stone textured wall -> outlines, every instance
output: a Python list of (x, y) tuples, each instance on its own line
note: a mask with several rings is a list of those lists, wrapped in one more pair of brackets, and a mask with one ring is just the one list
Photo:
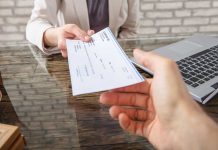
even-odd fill
[[(203, 33), (207, 34), (214, 35), (218, 34), (218, 0), (140, 0), (141, 23), (140, 32), (140, 36), (153, 38), (160, 37), (188, 36), (197, 33)], [(34, 0), (0, 0), (0, 43), (6, 43), (12, 41), (21, 41), (25, 39), (25, 26), (28, 19), (30, 15)]]
[(176, 36), (186, 36), (191, 35), (195, 33), (202, 33), (215, 35), (218, 34), (218, 0), (141, 0), (140, 12), (142, 13), (141, 18), (141, 35), (145, 36), (154, 37), (171, 36), (169, 37)]
[(25, 39), (25, 32), (26, 24), (30, 16), (33, 5), (33, 0), (0, 0), (0, 43), (3, 43), (11, 41), (21, 41)]

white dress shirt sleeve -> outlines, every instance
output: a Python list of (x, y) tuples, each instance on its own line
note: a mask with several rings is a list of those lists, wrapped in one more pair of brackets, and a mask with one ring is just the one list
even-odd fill
[[(26, 37), (28, 41), (35, 45), (40, 49), (46, 54), (48, 55), (60, 52), (57, 47), (53, 47), (45, 48), (43, 41), (43, 36), (45, 31), (50, 28), (58, 26), (57, 25), (57, 17), (58, 9), (60, 6), (60, 0), (35, 0), (34, 3), (34, 8), (33, 8), (30, 20), (28, 22), (26, 29)], [(48, 8), (49, 6), (49, 10)]]

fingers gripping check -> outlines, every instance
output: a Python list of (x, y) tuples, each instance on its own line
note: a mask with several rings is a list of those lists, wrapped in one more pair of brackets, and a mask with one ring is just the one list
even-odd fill
[(74, 24), (72, 24), (68, 26), (67, 25), (66, 32), (73, 34), (71, 35), (75, 35), (76, 38), (77, 36), (80, 40), (88, 42), (90, 39), (91, 41), (91, 39), (85, 31), (84, 31), (76, 25)]
[(150, 82), (149, 84), (148, 80), (144, 81), (144, 82), (133, 85), (132, 85), (125, 87), (112, 90), (112, 92), (134, 92), (139, 93), (148, 94), (150, 87)]

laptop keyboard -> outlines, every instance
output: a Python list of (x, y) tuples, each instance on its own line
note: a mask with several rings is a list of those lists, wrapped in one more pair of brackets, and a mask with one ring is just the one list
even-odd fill
[(178, 65), (184, 80), (186, 83), (187, 84), (193, 87), (197, 87), (202, 84), (218, 76), (218, 45), (217, 45), (199, 53), (193, 55), (185, 58), (177, 62)]

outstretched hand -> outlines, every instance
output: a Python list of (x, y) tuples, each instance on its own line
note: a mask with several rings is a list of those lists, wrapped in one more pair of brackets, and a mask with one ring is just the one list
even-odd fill
[[(114, 90), (101, 94), (100, 98), (100, 102), (107, 105), (112, 105), (109, 111), (112, 118), (119, 120), (119, 124), (124, 130), (137, 135), (146, 137), (151, 143), (159, 149), (170, 149), (178, 147), (181, 139), (187, 138), (187, 142), (189, 146), (194, 143), (192, 137), (190, 140), (186, 137), (189, 133), (199, 137), (198, 131), (190, 131), (191, 127), (197, 126), (196, 121), (200, 118), (208, 121), (208, 117), (192, 99), (187, 90), (180, 74), (176, 64), (172, 61), (152, 53), (148, 53), (138, 50), (134, 50), (134, 56), (139, 64), (143, 65), (149, 69), (154, 73), (154, 77), (151, 79), (146, 79), (145, 82), (130, 86)], [(196, 119), (193, 122), (192, 116)]]
[(88, 30), (87, 32), (78, 27), (77, 25), (73, 24), (68, 24), (61, 27), (55, 28), (49, 28), (49, 29), (45, 31), (44, 36), (44, 42), (46, 46), (50, 46), (54, 47), (57, 46), (61, 51), (63, 57), (67, 57), (67, 50), (66, 43), (66, 39), (77, 39), (81, 40), (85, 42), (89, 42), (91, 39), (91, 35), (95, 34), (93, 30)]

